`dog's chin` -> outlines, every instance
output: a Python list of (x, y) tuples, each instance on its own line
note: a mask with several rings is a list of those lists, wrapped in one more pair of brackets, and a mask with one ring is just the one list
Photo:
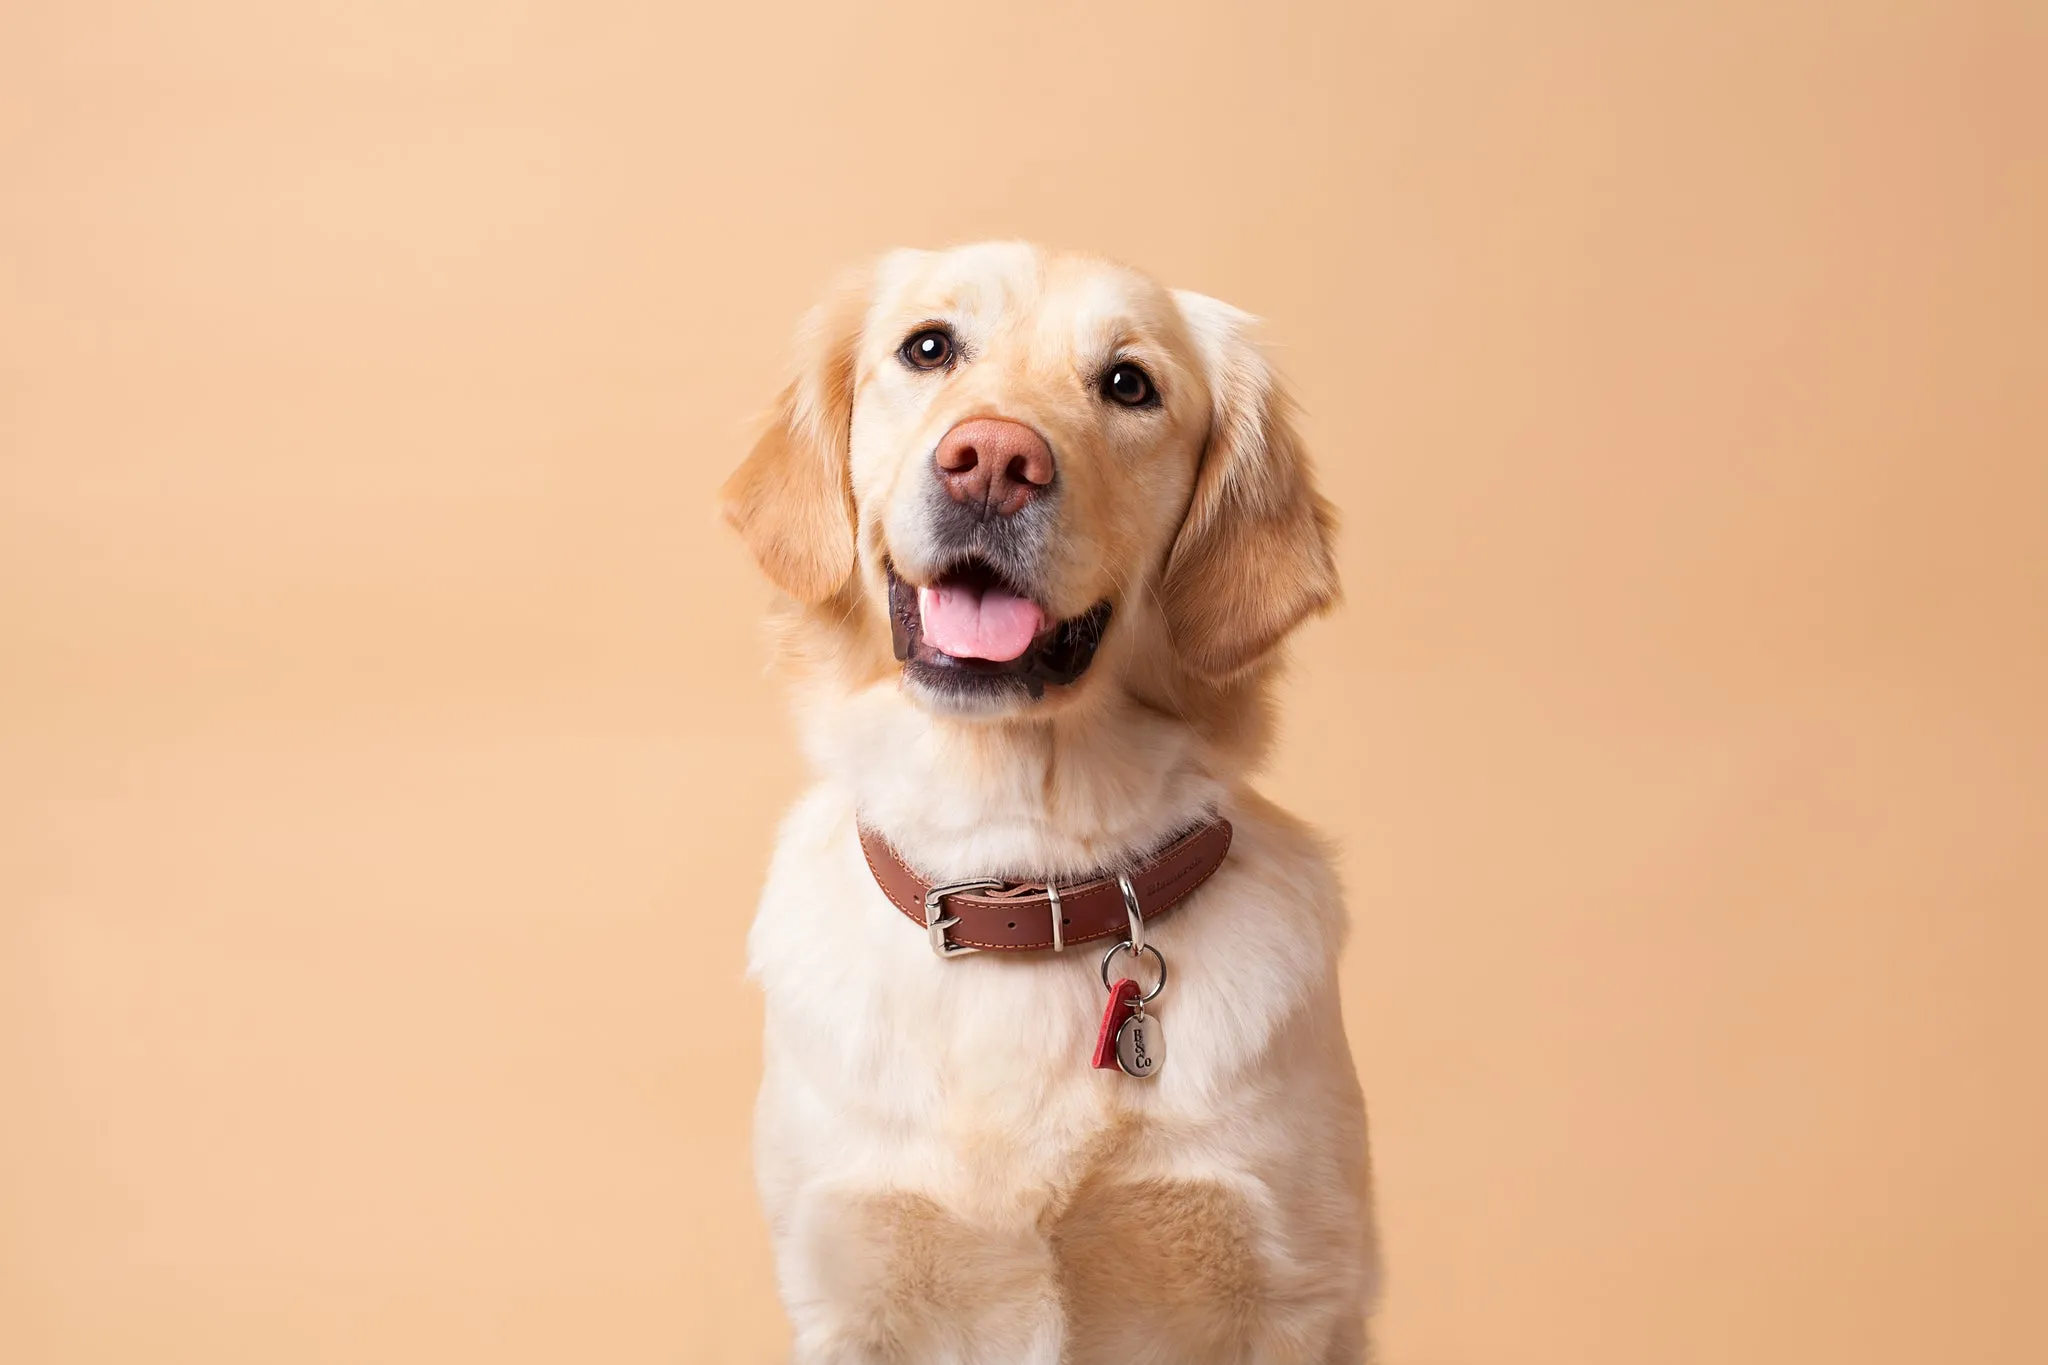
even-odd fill
[[(1005, 660), (953, 656), (936, 648), (926, 639), (917, 590), (899, 578), (891, 567), (887, 573), (892, 642), (908, 695), (935, 713), (964, 718), (996, 719), (1037, 708), (1051, 692), (1061, 693), (1075, 686), (1090, 669), (1109, 622), (1112, 605), (1105, 599), (1080, 615), (1060, 620), (1040, 631), (1017, 657)], [(941, 575), (941, 582), (970, 582), (989, 573), (985, 566), (969, 561)]]

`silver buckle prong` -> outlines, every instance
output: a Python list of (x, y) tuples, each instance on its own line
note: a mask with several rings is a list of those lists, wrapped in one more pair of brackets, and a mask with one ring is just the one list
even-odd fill
[(1046, 888), (1049, 899), (1053, 950), (1059, 954), (1064, 951), (1063, 930), (1063, 907), (1059, 889), (1053, 880), (1047, 879)]
[(968, 891), (1000, 889), (1007, 884), (999, 880), (982, 879), (956, 882), (932, 887), (924, 896), (925, 922), (932, 951), (941, 959), (947, 959), (979, 950), (970, 945), (951, 943), (946, 936), (946, 931), (959, 921), (957, 917), (943, 917), (943, 903), (946, 897)]

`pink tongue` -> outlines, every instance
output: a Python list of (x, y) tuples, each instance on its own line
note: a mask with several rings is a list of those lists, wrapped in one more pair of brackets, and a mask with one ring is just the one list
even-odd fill
[(985, 591), (954, 585), (917, 590), (924, 638), (934, 648), (953, 657), (1005, 662), (1021, 657), (1043, 626), (1043, 612), (1037, 604), (994, 587)]

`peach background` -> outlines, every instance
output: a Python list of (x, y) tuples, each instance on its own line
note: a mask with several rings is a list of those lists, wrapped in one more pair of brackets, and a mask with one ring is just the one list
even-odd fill
[(776, 813), (802, 780), (755, 625), (768, 596), (712, 510), (802, 307), (836, 266), (880, 247), (1009, 233), (1104, 249), (1268, 315), (1346, 524), (1347, 611), (1305, 637), (1269, 790), (1340, 837), (1356, 915), (1346, 1002), (1374, 1114), (1391, 1280), (1381, 1339), (1393, 1365), (2041, 1361), (2048, 1244), (2048, 560), (2047, 12), (2038, 5), (1581, 1), (1553, 6), (668, 5), (42, 2), (0, 16), (0, 1349), (6, 1361), (770, 1361), (783, 1343), (744, 1150), (759, 1020), (740, 945)]

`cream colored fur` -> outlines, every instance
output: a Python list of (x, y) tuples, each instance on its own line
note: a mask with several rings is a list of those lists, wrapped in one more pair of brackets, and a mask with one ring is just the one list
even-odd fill
[[(800, 1365), (875, 1363), (1360, 1362), (1375, 1275), (1363, 1107), (1340, 1017), (1335, 965), (1346, 918), (1327, 854), (1313, 835), (1245, 785), (1267, 742), (1266, 694), (1282, 637), (1336, 596), (1330, 518), (1244, 314), (1101, 260), (1001, 243), (937, 253), (897, 252), (845, 283), (805, 323), (796, 375), (762, 442), (727, 487), (728, 515), (789, 599), (780, 635), (816, 784), (785, 820), (749, 943), (750, 969), (767, 994), (765, 1070), (756, 1119), (757, 1168)], [(944, 567), (919, 515), (934, 444), (959, 420), (1001, 416), (1036, 426), (1057, 453), (1061, 496), (1044, 605), (1061, 618), (1113, 601), (1109, 632), (1088, 674), (1038, 701), (970, 713), (907, 684), (889, 649), (884, 560), (913, 582)], [(1172, 965), (1171, 983), (1154, 1007), (1169, 1040), (1165, 1066), (1148, 1082), (1086, 1064), (1104, 1002), (1098, 942), (1057, 954), (978, 954), (942, 962), (874, 884), (856, 843), (856, 813), (930, 878), (1075, 876), (1126, 865), (1213, 810), (1236, 825), (1231, 856), (1209, 884), (1147, 931)], [(955, 328), (971, 358), (946, 376), (915, 373), (895, 356), (906, 335), (937, 320)], [(1109, 357), (1142, 362), (1163, 396), (1149, 414), (1116, 409), (1095, 387)]]

